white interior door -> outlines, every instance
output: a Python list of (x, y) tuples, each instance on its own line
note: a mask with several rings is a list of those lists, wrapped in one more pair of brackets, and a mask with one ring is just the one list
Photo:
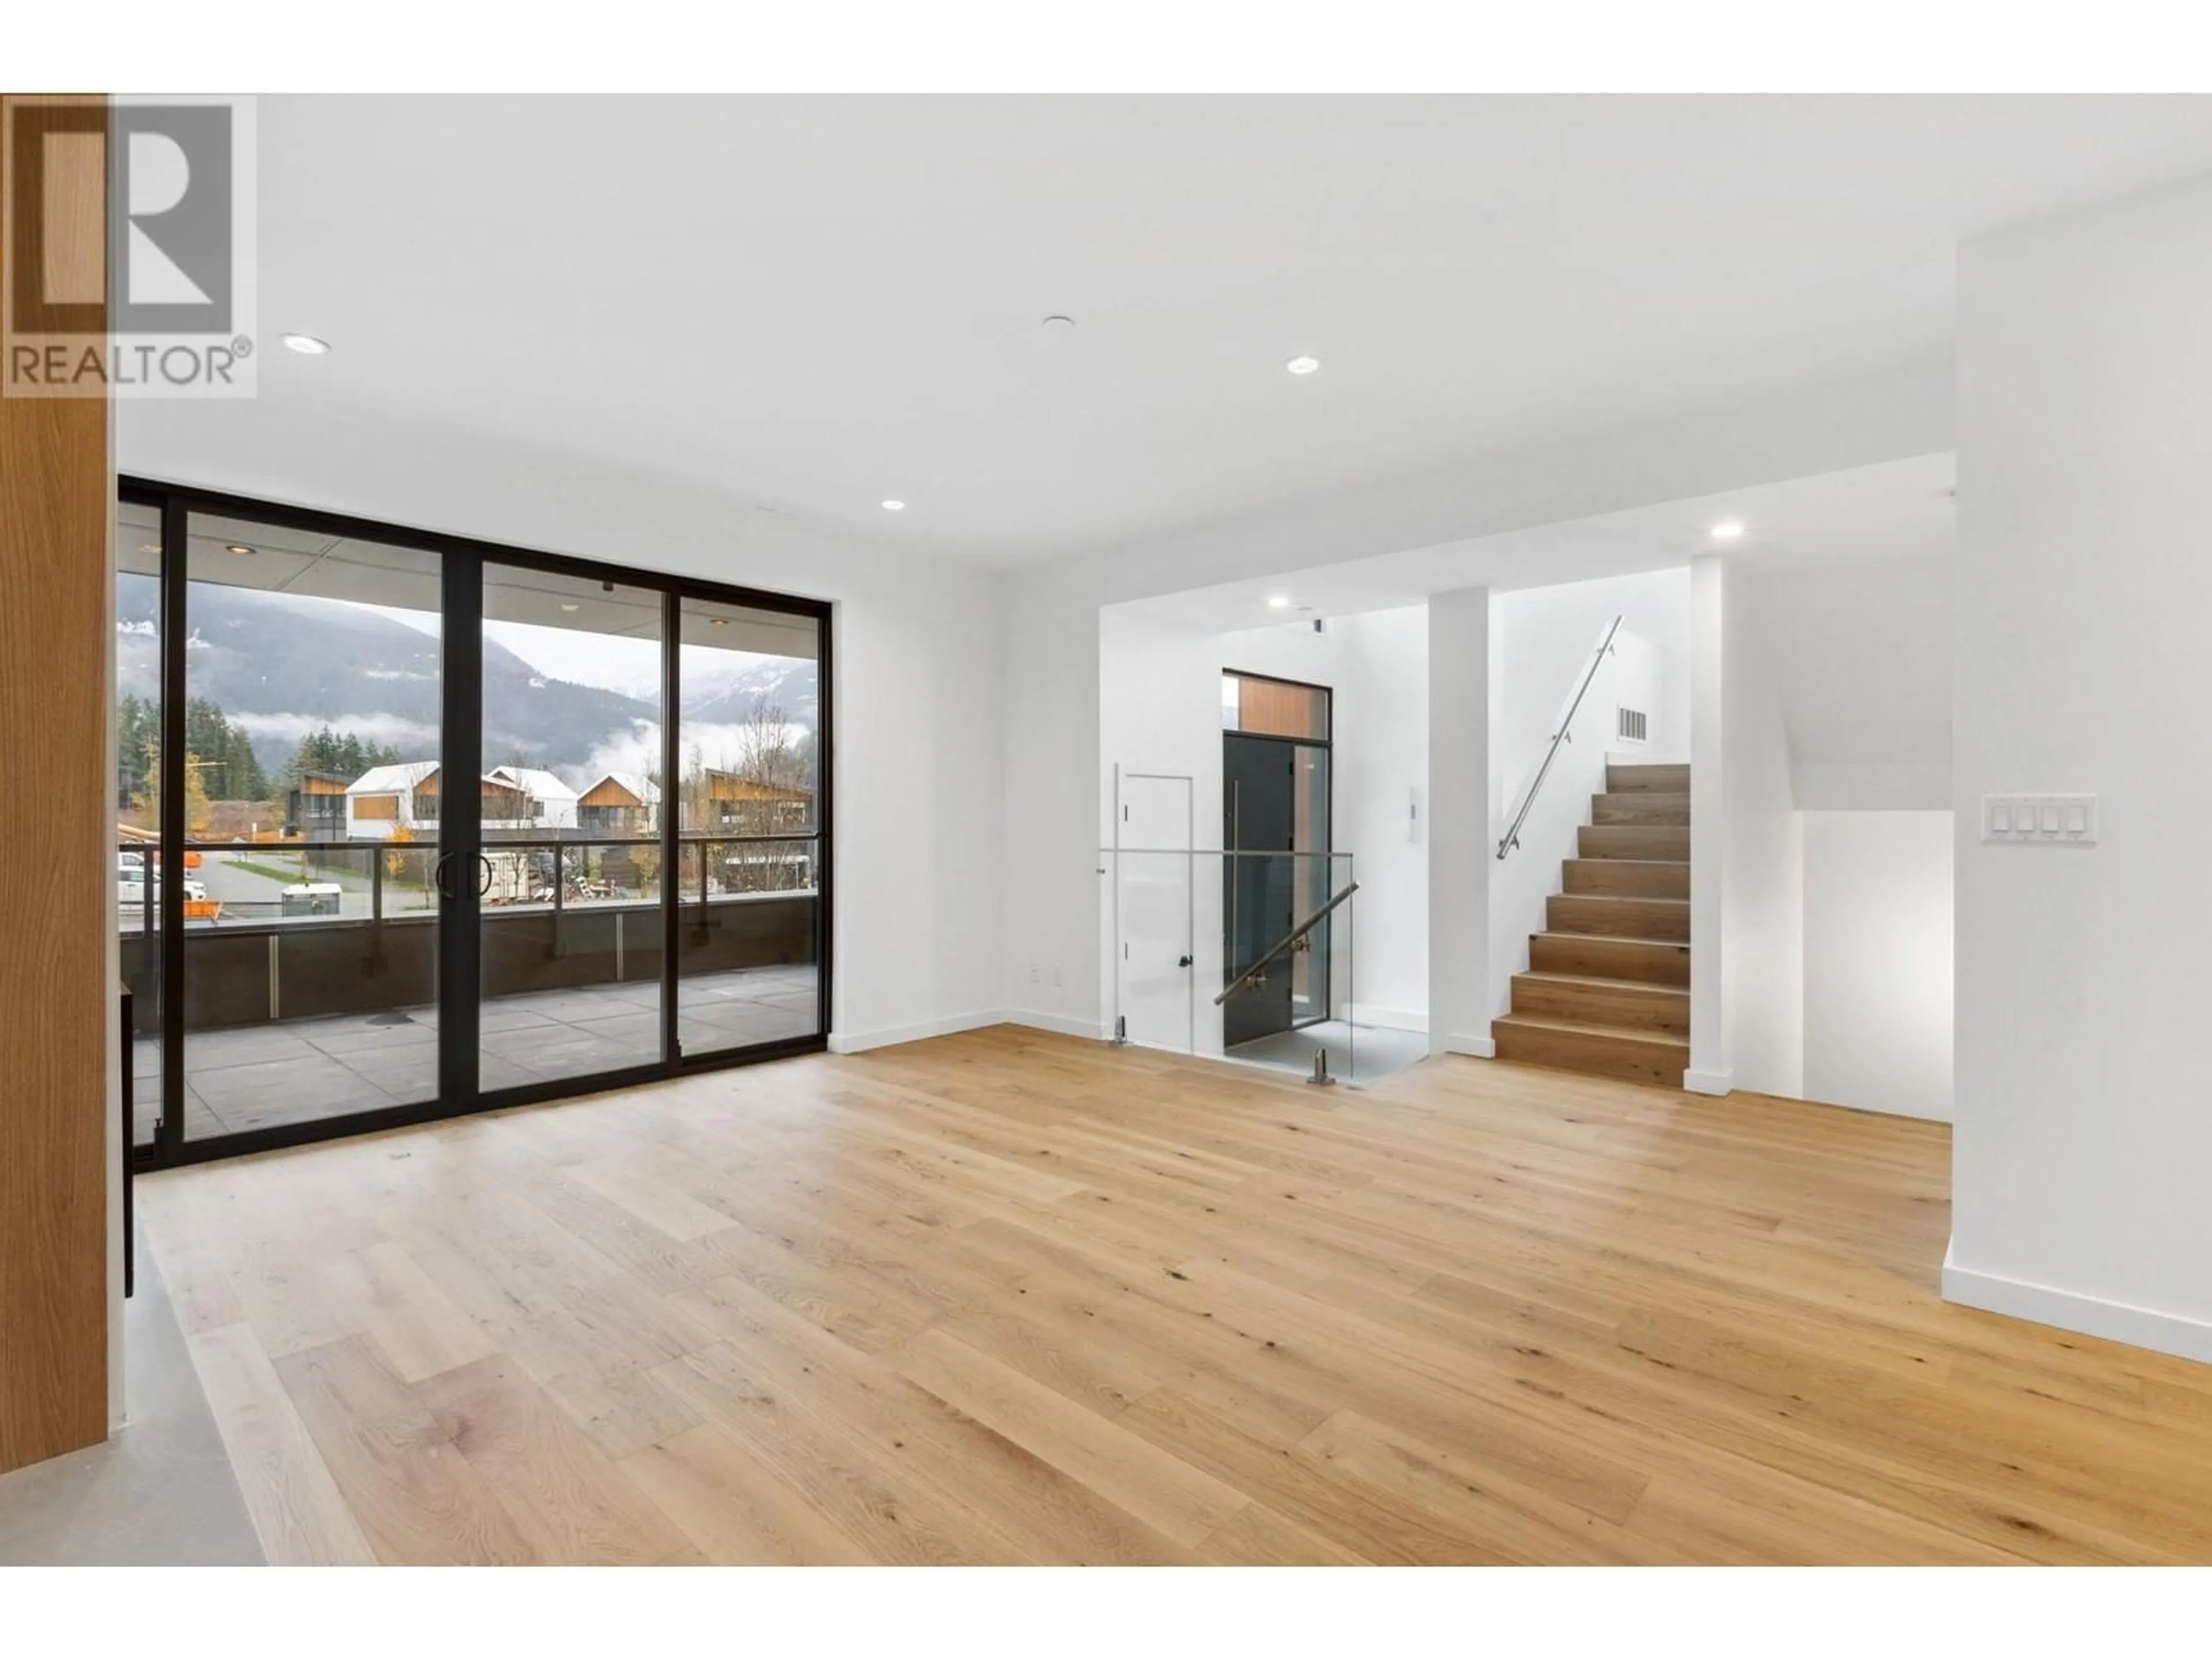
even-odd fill
[(1194, 781), (1190, 777), (1127, 773), (1121, 775), (1118, 834), (1121, 914), (1120, 1007), (1130, 1042), (1183, 1052), (1192, 1051), (1194, 1030), (1193, 848)]

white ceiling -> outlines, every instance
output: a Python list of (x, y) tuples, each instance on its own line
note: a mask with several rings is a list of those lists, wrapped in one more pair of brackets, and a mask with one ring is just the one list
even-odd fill
[[(875, 541), (1007, 563), (1096, 548), (1500, 453), (1898, 363), (1948, 345), (1956, 243), (1980, 229), (2212, 169), (2212, 99), (1335, 98), (423, 99), (266, 97), (259, 104), (260, 331), (318, 333), (336, 348), (327, 358), (264, 356), (260, 399), (237, 431), (361, 410), (692, 480)], [(1050, 341), (1038, 325), (1051, 312), (1077, 319), (1072, 337)], [(1281, 365), (1309, 351), (1324, 368), (1296, 380)], [(191, 420), (175, 405), (132, 411), (132, 420)]]
[[(1131, 602), (1128, 611), (1211, 632), (1235, 631), (1278, 622), (1310, 626), (1310, 620), (1419, 604), (1431, 594), (1478, 585), (1510, 590), (1683, 566), (1699, 554), (1722, 550), (1711, 534), (1715, 524), (1732, 519), (1745, 526), (1742, 538), (1727, 545), (1758, 574), (1778, 576), (1878, 560), (1946, 560), (1955, 546), (1954, 456), (1946, 453), (1598, 516)], [(1273, 596), (1291, 600), (1287, 610), (1269, 606)]]

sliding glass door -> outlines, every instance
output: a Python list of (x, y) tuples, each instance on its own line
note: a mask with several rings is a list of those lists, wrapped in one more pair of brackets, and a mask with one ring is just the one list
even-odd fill
[[(440, 909), (434, 886), (436, 832), (417, 813), (440, 775), (442, 568), (438, 553), (224, 513), (185, 514), (181, 664), (183, 722), (162, 740), (161, 899), (176, 921), (182, 957), (182, 1137), (198, 1141), (353, 1116), (437, 1099)], [(167, 856), (169, 829), (181, 830), (181, 859)]]
[(128, 484), (118, 522), (118, 925), (133, 1007), (137, 1145), (149, 1166), (291, 1143), (820, 1047), (827, 1032), (827, 608), (661, 576), (156, 486)]
[(478, 1085), (495, 1089), (659, 1065), (664, 1054), (665, 881), (658, 811), (665, 664), (662, 594), (643, 586), (490, 562), (483, 572), (483, 781), (480, 789)]
[(822, 1002), (821, 630), (805, 617), (687, 596), (680, 607), (678, 775), (678, 1037), (684, 1055), (706, 1055), (799, 1037), (815, 1028)]

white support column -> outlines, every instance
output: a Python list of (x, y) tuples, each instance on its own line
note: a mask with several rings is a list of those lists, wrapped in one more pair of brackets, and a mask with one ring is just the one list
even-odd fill
[(1490, 1058), (1494, 1053), (1490, 1024), (1496, 1008), (1490, 972), (1490, 886), (1498, 827), (1496, 815), (1498, 747), (1493, 740), (1500, 659), (1495, 611), (1490, 589), (1480, 587), (1434, 595), (1429, 602), (1430, 781), (1429, 860), (1430, 1051)]
[(1683, 1086), (1693, 1092), (1725, 1096), (1731, 1089), (1732, 1071), (1724, 1021), (1725, 985), (1723, 941), (1723, 905), (1727, 861), (1724, 763), (1723, 676), (1724, 562), (1719, 556), (1705, 556), (1692, 562), (1691, 687), (1692, 826), (1692, 969), (1690, 1056)]

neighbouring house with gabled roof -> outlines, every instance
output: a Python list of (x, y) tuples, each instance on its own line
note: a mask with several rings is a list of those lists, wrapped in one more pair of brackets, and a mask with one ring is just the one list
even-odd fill
[[(362, 775), (345, 789), (345, 829), (348, 840), (435, 840), (441, 815), (443, 772), (438, 761), (420, 761), (377, 767)], [(572, 830), (576, 827), (578, 794), (550, 772), (502, 765), (482, 775), (479, 787), (483, 827), (487, 835)]]
[(686, 833), (764, 835), (805, 832), (812, 823), (815, 799), (811, 787), (765, 782), (734, 771), (708, 768), (695, 783), (687, 785), (683, 827)]
[(640, 774), (611, 772), (604, 775), (580, 794), (577, 820), (580, 830), (585, 833), (616, 836), (649, 835), (658, 832), (660, 792), (658, 783)]

